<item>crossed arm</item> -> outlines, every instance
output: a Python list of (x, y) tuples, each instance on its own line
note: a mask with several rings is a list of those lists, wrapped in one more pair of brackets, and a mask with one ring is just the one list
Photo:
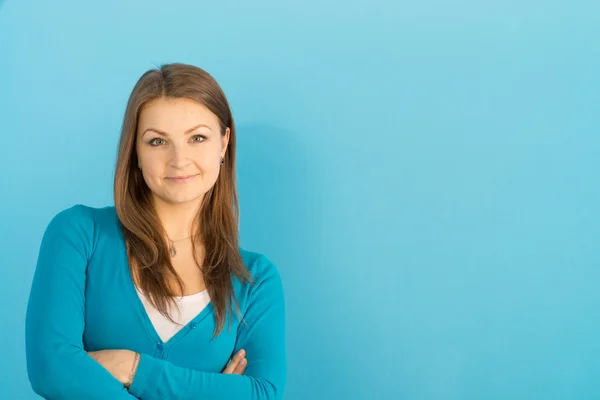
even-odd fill
[(76, 206), (56, 214), (44, 232), (30, 294), (26, 318), (26, 349), (28, 377), (34, 391), (48, 400), (67, 400), (72, 399), (101, 400), (105, 399), (120, 400), (161, 400), (170, 398), (187, 399), (226, 399), (261, 400), (281, 398), (286, 380), (286, 365), (284, 336), (285, 312), (282, 283), (278, 271), (263, 257), (260, 262), (266, 263), (265, 273), (251, 290), (251, 299), (244, 316), (248, 326), (240, 325), (235, 350), (244, 349), (249, 356), (244, 375), (200, 371), (176, 366), (168, 361), (155, 358), (147, 354), (142, 354), (130, 390), (106, 368), (84, 349), (82, 339), (84, 328), (86, 267), (92, 248), (93, 221), (84, 208)]

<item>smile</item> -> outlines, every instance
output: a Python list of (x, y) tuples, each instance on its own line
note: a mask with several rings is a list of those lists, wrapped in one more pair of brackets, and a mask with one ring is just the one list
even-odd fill
[(167, 177), (166, 180), (170, 182), (177, 183), (185, 183), (190, 181), (197, 176), (197, 174), (195, 175), (191, 175), (180, 177)]

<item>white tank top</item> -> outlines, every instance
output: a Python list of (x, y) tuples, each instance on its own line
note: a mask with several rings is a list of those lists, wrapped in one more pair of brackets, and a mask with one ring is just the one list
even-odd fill
[(166, 342), (185, 326), (203, 310), (210, 303), (210, 298), (206, 289), (195, 294), (175, 298), (177, 304), (181, 312), (172, 307), (169, 314), (173, 320), (177, 322), (175, 324), (162, 315), (149, 301), (146, 297), (137, 287), (136, 290), (155, 329), (163, 342)]

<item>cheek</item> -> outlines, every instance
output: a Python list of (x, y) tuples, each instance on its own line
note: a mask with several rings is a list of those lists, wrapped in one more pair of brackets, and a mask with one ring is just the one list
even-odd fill
[(199, 167), (204, 173), (217, 172), (219, 168), (220, 164), (220, 153), (218, 149), (203, 149), (203, 151), (197, 154), (195, 158), (196, 159), (196, 163)]
[(201, 170), (201, 176), (203, 185), (207, 185), (212, 186), (217, 180), (220, 173), (221, 166), (220, 162), (220, 158), (216, 160), (211, 159), (207, 159), (203, 160), (199, 166)]
[(164, 173), (164, 169), (162, 165), (158, 162), (154, 161), (154, 162), (146, 166), (145, 171), (148, 179), (159, 179)]
[(204, 160), (200, 166), (202, 176), (206, 179), (214, 180), (218, 176), (220, 167), (219, 161), (215, 162), (211, 160)]
[(163, 178), (165, 175), (165, 165), (163, 161), (158, 159), (155, 156), (150, 163), (148, 158), (144, 164), (142, 171), (143, 178), (149, 188), (153, 189), (157, 189), (164, 184)]

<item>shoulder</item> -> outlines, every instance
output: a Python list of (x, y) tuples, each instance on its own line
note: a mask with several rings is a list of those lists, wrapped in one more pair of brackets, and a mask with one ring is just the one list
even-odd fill
[(93, 222), (89, 207), (81, 204), (77, 204), (61, 210), (53, 215), (47, 227), (46, 231), (62, 230), (60, 231), (93, 228)]
[(254, 281), (259, 284), (266, 281), (274, 281), (280, 283), (281, 281), (281, 275), (279, 269), (271, 259), (264, 254), (257, 252), (244, 249), (240, 247), (240, 254), (245, 265), (251, 274)]
[(259, 310), (263, 307), (271, 307), (275, 305), (283, 305), (284, 301), (284, 283), (279, 270), (269, 257), (264, 254), (240, 248), (240, 253), (245, 264), (251, 275), (251, 282), (243, 284), (241, 301), (245, 303), (246, 310), (253, 303)]
[(88, 209), (85, 205), (77, 204), (54, 213), (45, 229), (43, 234), (40, 252), (44, 254), (50, 254), (63, 251), (65, 249), (76, 249), (81, 255), (89, 256), (93, 252), (94, 242), (94, 224)]
[(54, 215), (50, 221), (49, 226), (56, 227), (76, 227), (92, 229), (96, 229), (101, 226), (107, 221), (111, 221), (116, 218), (116, 214), (114, 206), (94, 207), (82, 204), (76, 204), (61, 210)]
[(76, 204), (58, 211), (53, 215), (44, 232), (44, 236), (50, 238), (60, 237), (76, 244), (84, 245), (88, 251), (92, 252), (99, 234), (102, 230), (107, 229), (110, 224), (116, 217), (114, 206), (99, 207), (94, 207), (82, 204)]

